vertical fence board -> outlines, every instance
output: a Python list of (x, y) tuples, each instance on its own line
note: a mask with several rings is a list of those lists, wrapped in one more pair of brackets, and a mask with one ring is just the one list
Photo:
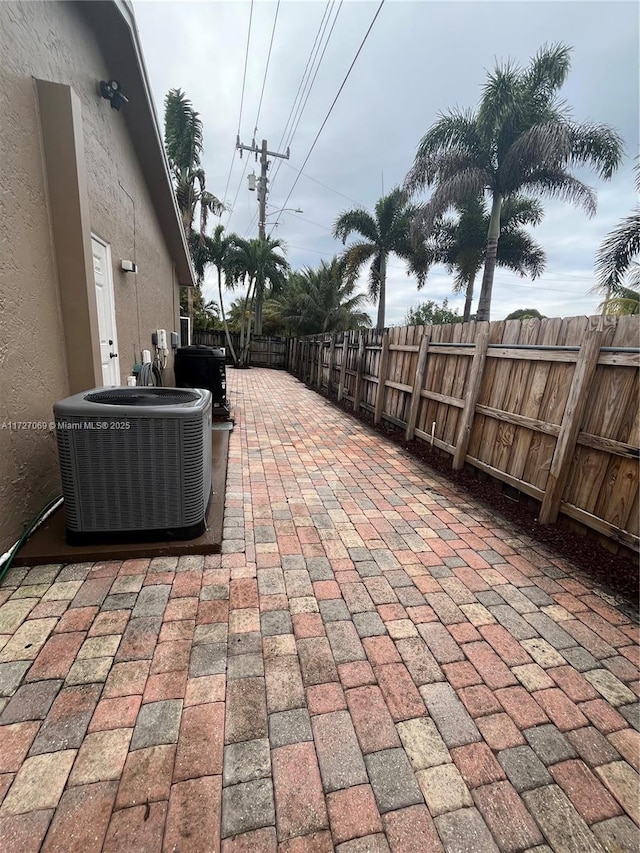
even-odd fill
[(357, 355), (355, 366), (356, 373), (353, 398), (354, 397), (353, 407), (356, 413), (359, 411), (362, 391), (362, 381), (365, 346), (365, 339), (363, 333), (359, 332)]
[(382, 348), (377, 372), (378, 380), (375, 403), (374, 424), (380, 423), (384, 407), (385, 397), (385, 383), (387, 378), (389, 349), (389, 334), (385, 330), (382, 340)]
[(464, 406), (460, 420), (460, 427), (457, 439), (453, 462), (454, 471), (462, 469), (467, 452), (472, 431), (476, 405), (480, 392), (489, 339), (488, 333), (481, 333), (477, 340), (470, 373), (467, 393)]
[(422, 398), (421, 397), (421, 391), (423, 387), (425, 370), (427, 362), (429, 342), (429, 334), (425, 331), (421, 339), (416, 370), (414, 378), (413, 388), (408, 419), (405, 436), (407, 441), (412, 440), (415, 434), (415, 429)]
[(552, 461), (539, 516), (539, 523), (545, 524), (556, 522), (563, 493), (567, 480), (578, 433), (586, 406), (590, 386), (595, 373), (603, 335), (602, 331), (590, 331), (586, 337), (578, 358)]

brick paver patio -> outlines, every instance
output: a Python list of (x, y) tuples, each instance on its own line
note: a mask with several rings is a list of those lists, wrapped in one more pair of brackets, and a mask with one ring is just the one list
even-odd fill
[(638, 626), (563, 559), (518, 533), (413, 459), (283, 373), (257, 370), (229, 373), (237, 424), (232, 435), (222, 556), (11, 569), (0, 590), (0, 851), (78, 853), (136, 851), (279, 853), (467, 851), (634, 851), (639, 849)]

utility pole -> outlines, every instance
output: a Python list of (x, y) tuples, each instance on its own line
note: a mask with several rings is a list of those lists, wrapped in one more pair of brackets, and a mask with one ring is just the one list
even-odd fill
[[(289, 159), (290, 151), (288, 147), (285, 154), (268, 151), (267, 140), (263, 139), (259, 149), (253, 138), (251, 146), (242, 145), (238, 134), (236, 145), (241, 157), (243, 151), (254, 153), (257, 161), (260, 152), (261, 175), (258, 181), (258, 194), (259, 212), (258, 223), (259, 239), (266, 239), (266, 201), (268, 189), (267, 171), (270, 164), (268, 158), (272, 157), (282, 159)], [(263, 294), (261, 290), (256, 293), (255, 306), (255, 335), (262, 335), (262, 306)]]
[(260, 157), (261, 173), (258, 182), (258, 195), (259, 211), (258, 226), (260, 239), (266, 238), (266, 201), (268, 189), (267, 187), (268, 183), (267, 172), (270, 164), (268, 158), (271, 157), (282, 159), (289, 159), (290, 153), (289, 147), (285, 154), (269, 151), (267, 144), (267, 140), (263, 139), (259, 149), (254, 138), (250, 147), (242, 144), (238, 135), (237, 140), (236, 147), (240, 152), (240, 157), (242, 157), (242, 151), (247, 151), (255, 154), (257, 160), (259, 153)]

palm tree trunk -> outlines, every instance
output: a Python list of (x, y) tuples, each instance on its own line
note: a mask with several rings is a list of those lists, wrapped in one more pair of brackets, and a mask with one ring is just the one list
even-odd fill
[(256, 298), (256, 291), (257, 285), (254, 281), (253, 293), (249, 302), (249, 293), (252, 291), (250, 286), (247, 296), (248, 303), (247, 318), (247, 332), (241, 356), (241, 362), (243, 367), (249, 367), (250, 351), (252, 332), (252, 320)]
[(488, 321), (490, 317), (490, 312), (493, 282), (496, 264), (498, 239), (500, 234), (500, 217), (503, 198), (500, 193), (494, 191), (488, 235), (482, 284), (478, 305), (477, 321)]
[(469, 276), (467, 283), (465, 302), (463, 314), (463, 322), (469, 322), (470, 318), (473, 298), (475, 278), (476, 273), (472, 272)]
[(237, 364), (237, 357), (231, 340), (224, 306), (222, 290), (221, 274), (221, 270), (218, 266), (217, 270), (218, 274), (218, 285), (220, 305), (223, 323), (227, 344), (233, 360), (234, 365)]
[(194, 288), (188, 285), (187, 290), (187, 315), (190, 320), (190, 327), (193, 331), (194, 323)]
[(380, 256), (379, 277), (379, 282), (377, 327), (378, 331), (384, 329), (385, 317), (386, 285), (386, 270), (387, 258), (386, 253), (381, 252)]
[(255, 305), (254, 330), (254, 334), (258, 335), (262, 335), (262, 311), (264, 291), (264, 282), (260, 281), (258, 277), (256, 279), (254, 295)]
[(262, 295), (256, 298), (255, 305), (255, 314), (254, 333), (257, 335), (262, 335), (262, 306), (263, 302)]

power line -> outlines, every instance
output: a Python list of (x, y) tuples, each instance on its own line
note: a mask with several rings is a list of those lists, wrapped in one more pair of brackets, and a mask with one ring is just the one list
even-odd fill
[[(247, 69), (249, 52), (253, 10), (254, 0), (251, 0), (247, 39), (246, 47), (241, 97), (237, 134), (239, 135), (241, 126)], [(237, 150), (234, 146), (229, 172), (223, 197), (223, 200), (226, 200), (228, 190), (231, 178), (232, 171), (235, 160)]]
[[(351, 73), (363, 48), (386, 0), (380, 0), (379, 5), (366, 33), (335, 97), (320, 128), (317, 133), (315, 138), (303, 163), (300, 171), (302, 171), (309, 159), (328, 120)], [(294, 182), (284, 203), (285, 208), (300, 177), (299, 173)], [(272, 228), (271, 234), (274, 229)]]
[(340, 0), (339, 4), (321, 54), (319, 59), (312, 79), (299, 113), (295, 121), (295, 125), (291, 130), (288, 145), (292, 142), (298, 127), (310, 95), (329, 43), (344, 0)]
[(259, 211), (255, 210), (248, 227), (247, 228), (245, 232), (244, 237), (246, 239), (248, 238), (251, 231), (252, 230), (258, 216), (258, 212)]
[(284, 165), (298, 173), (309, 180), (342, 197), (363, 208), (366, 207), (362, 203), (350, 197), (313, 177), (292, 165), (291, 163), (284, 161)]
[[(266, 63), (261, 92), (255, 124), (252, 146), (253, 151), (255, 148), (255, 135), (258, 129), (258, 125), (266, 83), (275, 33), (277, 23), (280, 4), (280, 0), (278, 0), (276, 8)], [(248, 167), (249, 157), (247, 158), (234, 199), (231, 213), (227, 221), (227, 228), (232, 218), (234, 208)], [(266, 178), (266, 144), (263, 139), (263, 152), (261, 161), (262, 167), (262, 181), (265, 182)], [(240, 145), (240, 133), (238, 130), (236, 149), (245, 150), (250, 150), (245, 146)], [(266, 193), (266, 184), (259, 192)]]
[[(300, 122), (308, 101), (330, 40), (342, 6), (343, 0), (340, 0), (338, 7), (318, 61), (313, 76), (310, 81), (306, 94), (302, 96), (297, 114), (294, 118), (287, 142), (287, 147), (292, 144)], [(272, 179), (272, 185), (279, 171), (280, 166), (279, 164)], [(329, 16), (325, 30), (330, 18)], [(304, 96), (304, 102), (301, 100)]]
[[(256, 119), (254, 133), (254, 138), (258, 128), (258, 123), (260, 115), (266, 83), (270, 61), (275, 32), (277, 23), (280, 4), (280, 0), (278, 0), (275, 13), (271, 36), (262, 87)], [(238, 135), (240, 132), (240, 127), (238, 130)]]
[(305, 81), (307, 75), (307, 71), (315, 53), (316, 44), (320, 35), (326, 15), (335, 0), (328, 0), (322, 18), (318, 27), (314, 41), (310, 51), (304, 71), (301, 79), (283, 132), (277, 147), (280, 149), (284, 141), (290, 122), (298, 101), (298, 97)]
[(233, 202), (230, 209), (229, 214), (227, 221), (226, 227), (228, 228), (235, 209), (236, 204), (240, 190), (242, 186), (249, 161), (249, 158), (247, 157), (236, 191)]

